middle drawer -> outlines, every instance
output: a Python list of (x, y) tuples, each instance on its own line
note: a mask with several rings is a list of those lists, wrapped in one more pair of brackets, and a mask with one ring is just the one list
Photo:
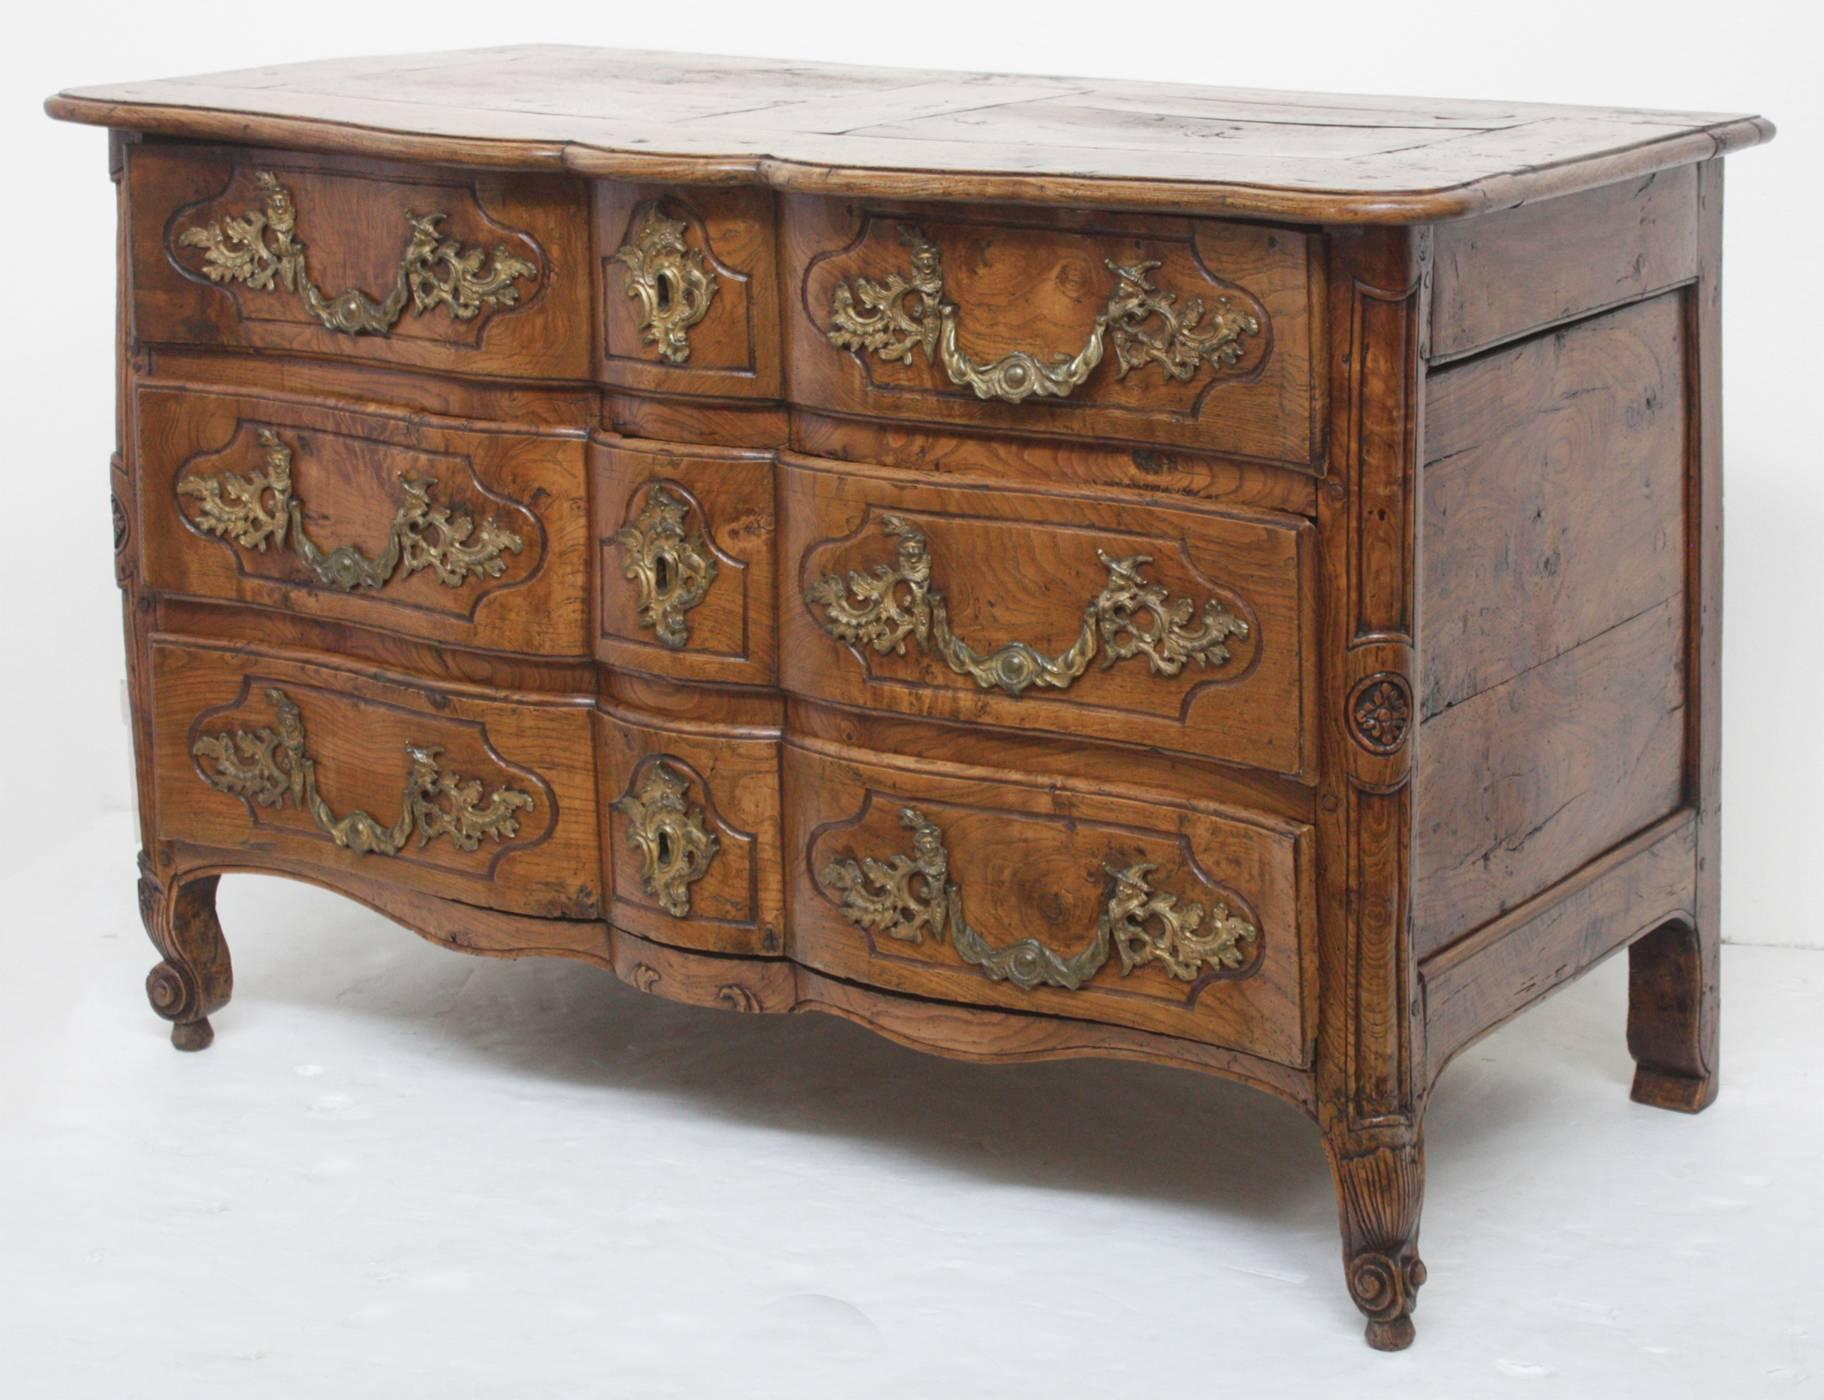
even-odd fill
[(1311, 526), (1297, 518), (905, 481), (851, 465), (782, 456), (778, 484), (782, 558), (779, 667), (784, 689), (843, 704), (1172, 750), (1303, 777), (1313, 768), (1314, 617)]

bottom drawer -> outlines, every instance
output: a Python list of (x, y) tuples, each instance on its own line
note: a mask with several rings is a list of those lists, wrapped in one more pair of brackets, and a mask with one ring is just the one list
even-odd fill
[(507, 912), (574, 918), (601, 917), (597, 795), (589, 709), (574, 704), (484, 698), (422, 684), (399, 684), (293, 657), (154, 639), (151, 659), (158, 837), (228, 852), (275, 853)]
[(1221, 1045), (1290, 1065), (1308, 1064), (1312, 1037), (1309, 828), (1270, 817), (1081, 792), (997, 771), (893, 764), (876, 756), (791, 745), (785, 755), (787, 890), (793, 959), (832, 975), (900, 992), (1126, 1025)]

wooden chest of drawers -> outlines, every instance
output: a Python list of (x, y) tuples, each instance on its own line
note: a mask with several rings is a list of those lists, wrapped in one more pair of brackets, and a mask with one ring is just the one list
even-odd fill
[(318, 65), (61, 94), (52, 114), (108, 127), (121, 208), (120, 433), (112, 480), (140, 785), (142, 911), (161, 958), (147, 985), (181, 1049), (207, 1045), (232, 979), (212, 896), (224, 871), (272, 872), (336, 888), (452, 948), (597, 960), (644, 992), (744, 1012), (829, 1011), (926, 1050), (981, 1060), (1100, 1055), (1184, 1065), (1256, 1084), (1311, 1114), (1336, 1173), (1348, 1284), (1376, 1347), (1404, 1347), (1420, 1283), (1421, 1116), (1437, 1073), (1465, 1045), (1615, 951), (1628, 948), (1637, 1100), (1696, 1111), (1715, 1095), (1717, 1027), (1721, 156), (1772, 134), (1759, 118), (1335, 98), (533, 49)]

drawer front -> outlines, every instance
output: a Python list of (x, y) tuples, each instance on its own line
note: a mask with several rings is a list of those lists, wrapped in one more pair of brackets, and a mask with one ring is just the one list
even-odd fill
[(602, 242), (602, 380), (616, 387), (740, 398), (779, 398), (782, 384), (773, 199), (771, 190), (748, 188), (679, 188), (599, 181), (595, 187), (596, 216)]
[(726, 953), (777, 955), (783, 952), (784, 907), (780, 849), (780, 787), (777, 738), (698, 724), (680, 725), (611, 708), (598, 715), (608, 885), (612, 892), (611, 923), (659, 943)]
[(136, 401), (139, 537), (147, 585), (159, 593), (240, 602), (369, 626), (431, 641), (541, 655), (588, 656), (585, 444), (580, 437), (535, 436), (345, 411), (322, 404), (142, 387)]
[(1156, 747), (1302, 776), (1311, 766), (1312, 625), (1310, 528), (1305, 522), (978, 489), (937, 488), (792, 457), (779, 464), (783, 559), (780, 670), (785, 689), (849, 705)]
[(786, 756), (788, 870), (793, 959), (836, 976), (904, 993), (1121, 1024), (1223, 1045), (1287, 1064), (1308, 1064), (1310, 1043), (1309, 838), (1305, 827), (1032, 784), (1009, 772), (900, 766), (839, 750), (791, 747)]
[(596, 655), (611, 664), (655, 675), (715, 683), (771, 685), (776, 677), (774, 489), (772, 455), (738, 450), (670, 446), (616, 438), (593, 441), (590, 448), (597, 557)]
[(136, 146), (129, 151), (130, 269), (135, 334), (144, 343), (264, 348), (467, 373), (534, 378), (589, 378), (592, 337), (589, 207), (581, 183), (552, 177), (422, 167), (241, 148)]
[(782, 199), (788, 362), (794, 403), (849, 413), (1181, 446), (1317, 470), (1320, 405), (1312, 351), (1315, 239), (1286, 229), (1150, 216), (886, 205), (792, 197)]
[(508, 912), (571, 918), (601, 917), (595, 780), (589, 712), (575, 705), (486, 699), (416, 683), (407, 686), (279, 654), (222, 650), (159, 638), (153, 642), (151, 674), (159, 837), (228, 852), (270, 853)]

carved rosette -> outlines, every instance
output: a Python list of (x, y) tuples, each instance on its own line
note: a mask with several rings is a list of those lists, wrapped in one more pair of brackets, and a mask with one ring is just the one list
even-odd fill
[(521, 814), (534, 809), (532, 794), (504, 785), (484, 795), (482, 781), (461, 776), (442, 764), (440, 748), (413, 743), (406, 745), (407, 769), (400, 816), (386, 825), (361, 810), (339, 818), (318, 790), (315, 760), (307, 754), (305, 728), (299, 708), (282, 689), (269, 688), (265, 694), (276, 715), (276, 726), (203, 734), (191, 747), (204, 778), (213, 788), (269, 809), (294, 806), (304, 811), (337, 846), (364, 854), (397, 856), (415, 835), (419, 849), (442, 837), (464, 852), (476, 851), (485, 837), (499, 843), (518, 835)]
[(900, 822), (911, 833), (912, 851), (882, 860), (870, 857), (832, 861), (821, 872), (819, 883), (850, 924), (904, 942), (922, 945), (927, 935), (940, 943), (947, 937), (960, 958), (994, 981), (1008, 980), (1026, 991), (1042, 985), (1077, 991), (1116, 956), (1122, 976), (1155, 961), (1173, 978), (1193, 982), (1207, 969), (1235, 970), (1245, 965), (1260, 935), (1256, 926), (1220, 901), (1208, 908), (1151, 887), (1155, 864), (1105, 865), (1110, 888), (1093, 942), (1069, 958), (1031, 937), (998, 947), (967, 921), (960, 887), (949, 878), (949, 857), (942, 830), (915, 807), (901, 810)]
[(899, 540), (896, 563), (846, 575), (825, 574), (809, 583), (805, 593), (822, 628), (842, 642), (869, 647), (879, 654), (905, 654), (908, 640), (932, 649), (953, 671), (1015, 697), (1033, 686), (1062, 690), (1074, 684), (1100, 655), (1103, 668), (1142, 656), (1153, 676), (1176, 677), (1192, 662), (1200, 668), (1222, 666), (1231, 659), (1230, 641), (1249, 637), (1250, 624), (1211, 598), (1200, 608), (1143, 576), (1151, 556), (1112, 557), (1097, 550), (1109, 581), (1086, 607), (1078, 638), (1054, 658), (1021, 641), (1005, 643), (989, 653), (980, 652), (952, 632), (945, 593), (933, 588), (929, 541), (919, 526), (889, 514), (881, 519), (883, 533)]
[(1018, 404), (1030, 397), (1066, 397), (1083, 384), (1103, 359), (1107, 343), (1115, 349), (1117, 379), (1142, 366), (1157, 365), (1173, 380), (1189, 381), (1205, 363), (1218, 372), (1238, 364), (1246, 352), (1243, 339), (1261, 333), (1259, 318), (1221, 298), (1210, 308), (1197, 296), (1180, 305), (1175, 293), (1154, 287), (1147, 275), (1162, 264), (1155, 259), (1124, 265), (1105, 262), (1117, 282), (1080, 351), (1045, 355), (1018, 349), (993, 362), (978, 362), (960, 348), (960, 310), (946, 297), (941, 252), (920, 229), (902, 224), (898, 235), (912, 256), (910, 273), (895, 272), (880, 282), (865, 278), (839, 284), (833, 294), (828, 341), (839, 348), (870, 353), (887, 362), (910, 363), (915, 350), (941, 367), (952, 384), (970, 389), (978, 398)]
[(703, 877), (720, 848), (719, 837), (705, 829), (705, 809), (686, 801), (690, 781), (669, 763), (662, 760), (653, 762), (638, 790), (624, 795), (613, 804), (613, 810), (627, 819), (627, 837), (638, 854), (643, 888), (673, 918), (686, 918), (690, 911), (690, 886)]
[(1411, 722), (1412, 700), (1409, 685), (1403, 676), (1393, 672), (1379, 672), (1363, 679), (1354, 689), (1348, 703), (1348, 717), (1351, 735), (1363, 748), (1379, 756), (1396, 753), (1405, 743)]
[(266, 199), (263, 208), (186, 229), (177, 238), (180, 246), (204, 249), (202, 274), (218, 285), (236, 284), (260, 292), (284, 291), (301, 297), (309, 311), (326, 329), (350, 335), (387, 334), (410, 304), (419, 316), (441, 306), (458, 321), (473, 320), (486, 307), (515, 307), (519, 299), (518, 281), (535, 279), (537, 268), (501, 244), (488, 253), (445, 237), (439, 230), (446, 214), (404, 212), (410, 232), (392, 288), (378, 301), (358, 289), (325, 294), (311, 277), (306, 247), (296, 234), (298, 214), (289, 190), (271, 172), (257, 172), (254, 182)]
[(688, 330), (702, 321), (708, 313), (718, 289), (718, 280), (699, 249), (689, 247), (685, 240), (686, 222), (666, 217), (655, 200), (636, 210), (637, 227), (627, 243), (612, 256), (624, 267), (625, 295), (639, 303), (642, 344), (656, 347), (661, 357), (671, 364), (684, 364), (690, 357)]
[(700, 525), (686, 526), (691, 514), (690, 503), (661, 483), (651, 486), (638, 517), (609, 538), (625, 552), (623, 574), (638, 589), (640, 625), (654, 631), (662, 645), (675, 650), (687, 646), (689, 635), (687, 613), (703, 601), (718, 573), (718, 564)]
[(501, 577), (507, 567), (504, 553), (521, 554), (524, 540), (491, 516), (479, 522), (466, 510), (432, 502), (433, 481), (398, 478), (407, 499), (396, 511), (383, 552), (373, 557), (348, 544), (325, 552), (307, 535), (303, 502), (292, 485), (293, 450), (274, 430), (261, 426), (255, 434), (265, 456), (260, 467), (246, 474), (227, 469), (207, 476), (187, 475), (177, 482), (178, 494), (198, 500), (199, 511), (189, 518), (198, 529), (254, 552), (289, 546), (320, 583), (344, 591), (381, 588), (391, 580), (428, 569), (444, 587), (459, 588), (472, 579)]

